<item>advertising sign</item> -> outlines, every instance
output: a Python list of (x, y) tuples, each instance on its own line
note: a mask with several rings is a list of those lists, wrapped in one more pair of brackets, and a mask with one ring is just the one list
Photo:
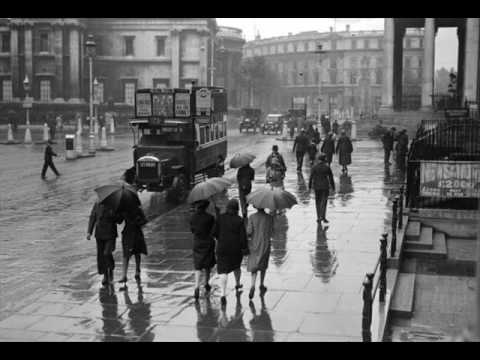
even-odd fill
[(304, 110), (306, 106), (306, 99), (303, 97), (294, 97), (293, 100), (293, 109), (298, 110)]
[(211, 111), (211, 105), (212, 101), (211, 92), (209, 89), (205, 88), (200, 88), (202, 89), (197, 90), (195, 94), (195, 98), (196, 114), (198, 116), (209, 116)]
[(136, 117), (147, 117), (152, 116), (152, 101), (151, 94), (148, 92), (137, 92), (135, 95), (135, 101)]
[(188, 93), (176, 92), (175, 95), (175, 117), (189, 117), (190, 115), (190, 94)]
[(420, 196), (433, 197), (460, 198), (480, 198), (480, 163), (476, 162), (425, 162), (421, 162), (420, 173)]
[(169, 92), (153, 92), (152, 95), (152, 105), (153, 103), (152, 110), (153, 116), (166, 117), (173, 117), (174, 113), (174, 109), (173, 104), (174, 104), (173, 93)]

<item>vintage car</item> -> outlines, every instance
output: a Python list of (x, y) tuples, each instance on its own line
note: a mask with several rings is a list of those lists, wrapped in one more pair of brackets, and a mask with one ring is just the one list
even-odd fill
[(283, 133), (283, 125), (285, 118), (285, 116), (281, 114), (268, 114), (265, 121), (262, 125), (262, 129), (261, 127), (262, 134), (270, 133), (281, 134)]
[(184, 89), (142, 90), (137, 90), (135, 108), (136, 118), (130, 122), (134, 135), (134, 143), (133, 160), (136, 171), (135, 182), (137, 189), (155, 192), (167, 191), (167, 200), (175, 203), (183, 201), (188, 194), (188, 190), (201, 178), (214, 176), (217, 163), (220, 155), (225, 158), (227, 154), (227, 102), (225, 89), (214, 87), (195, 87), (190, 91)]
[(253, 130), (255, 134), (257, 130), (260, 126), (261, 114), (262, 113), (260, 109), (249, 108), (246, 108), (242, 109), (242, 114), (241, 121), (239, 126), (239, 130), (241, 133), (243, 129), (247, 131), (252, 130)]

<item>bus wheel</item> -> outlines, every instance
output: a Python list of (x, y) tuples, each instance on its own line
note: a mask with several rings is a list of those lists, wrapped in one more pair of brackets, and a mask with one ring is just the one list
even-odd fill
[(171, 203), (178, 204), (183, 202), (186, 198), (188, 194), (187, 182), (184, 174), (178, 174), (174, 179), (171, 188), (167, 191), (167, 195), (166, 200)]

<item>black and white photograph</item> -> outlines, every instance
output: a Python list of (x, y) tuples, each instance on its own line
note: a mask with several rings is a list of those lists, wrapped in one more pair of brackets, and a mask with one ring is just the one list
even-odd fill
[(0, 18), (0, 295), (0, 342), (359, 342), (480, 342), (480, 113), (480, 18), (314, 18), (100, 17), (54, 18)]

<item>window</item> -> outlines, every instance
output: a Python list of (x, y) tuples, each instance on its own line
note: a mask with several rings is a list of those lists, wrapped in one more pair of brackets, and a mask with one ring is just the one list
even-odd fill
[(1, 44), (1, 52), (10, 52), (10, 33), (8, 32), (3, 32), (2, 31), (0, 40)]
[(357, 49), (357, 41), (356, 39), (352, 39), (351, 42), (351, 49)]
[(377, 68), (375, 73), (376, 77), (376, 84), (381, 84), (382, 82), (382, 77), (383, 75), (382, 70), (381, 68)]
[(135, 98), (136, 84), (133, 82), (126, 82), (124, 85), (124, 102), (129, 105), (134, 105)]
[(50, 80), (41, 80), (40, 83), (40, 100), (42, 101), (46, 101), (46, 102), (50, 101), (51, 97), (51, 84)]
[(46, 31), (41, 31), (39, 35), (39, 41), (40, 39), (39, 47), (39, 51), (42, 52), (49, 52), (49, 33)]
[(153, 79), (153, 88), (158, 89), (167, 89), (169, 86), (169, 79)]
[(276, 51), (275, 46), (271, 46), (270, 49), (270, 54), (275, 54), (275, 49)]
[(369, 39), (365, 39), (364, 41), (364, 45), (365, 49), (369, 49), (370, 47), (370, 41)]
[(10, 80), (3, 80), (2, 85), (2, 94), (3, 101), (11, 101), (13, 100), (13, 96), (12, 81)]
[(156, 36), (156, 55), (159, 56), (165, 56), (165, 37)]
[(125, 36), (124, 39), (124, 55), (127, 56), (133, 56), (134, 54), (134, 41), (135, 37), (133, 36)]

